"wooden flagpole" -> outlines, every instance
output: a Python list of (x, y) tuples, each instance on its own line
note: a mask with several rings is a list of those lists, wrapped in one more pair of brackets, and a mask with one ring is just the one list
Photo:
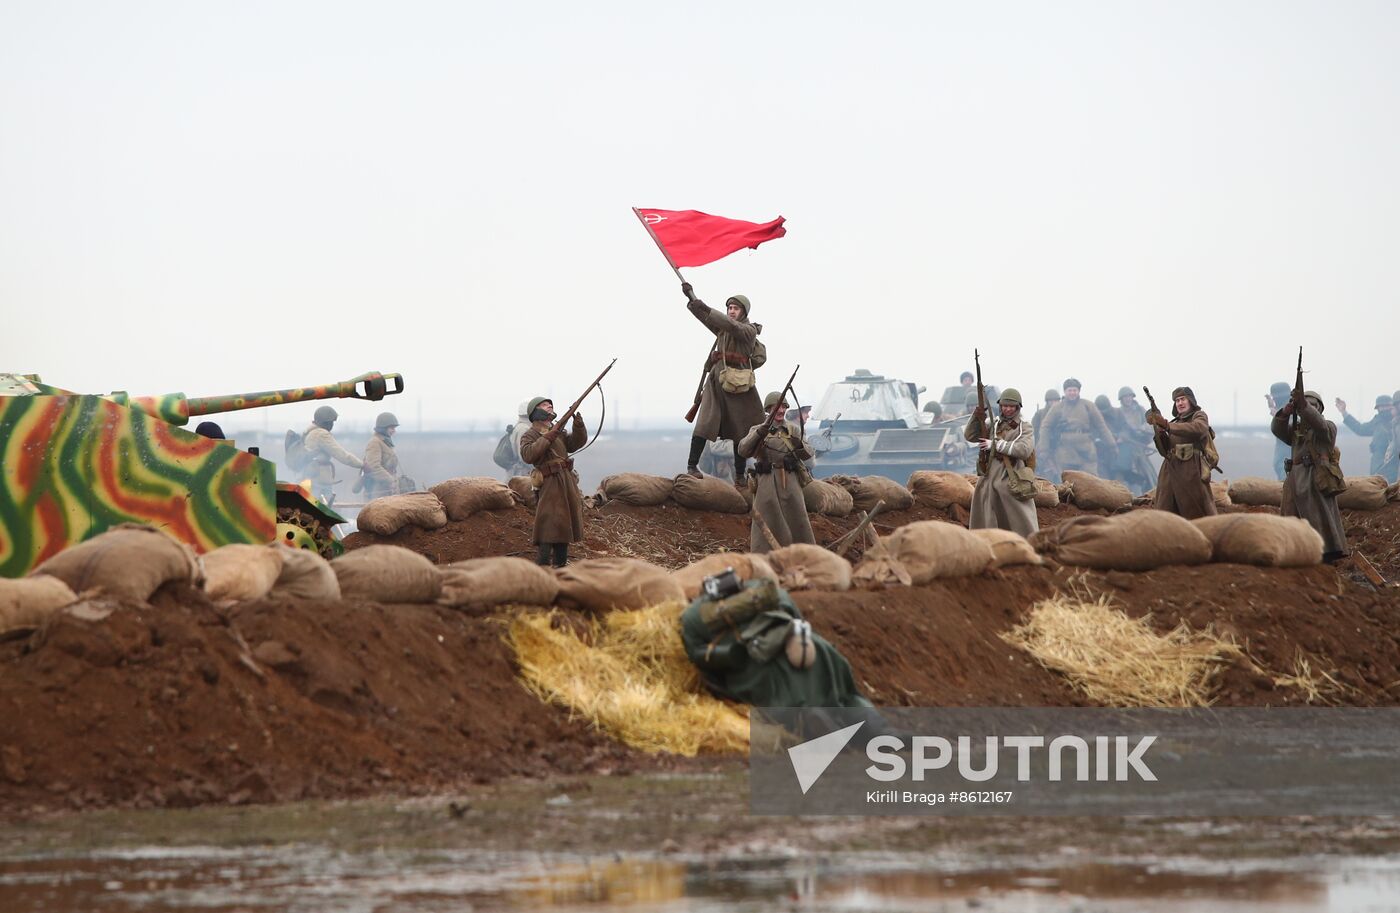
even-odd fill
[(661, 252), (679, 280), (683, 283), (686, 281), (673, 261), (671, 257), (659, 240), (651, 226), (646, 220), (638, 208), (633, 207), (633, 211), (652, 239), (660, 252)]

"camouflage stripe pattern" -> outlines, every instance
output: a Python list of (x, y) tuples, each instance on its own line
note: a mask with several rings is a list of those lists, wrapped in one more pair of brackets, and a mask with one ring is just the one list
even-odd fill
[(222, 442), (206, 439), (174, 427), (139, 408), (129, 408), (110, 398), (86, 395), (52, 395), (48, 387), (38, 395), (0, 396), (0, 577), (19, 577), (55, 553), (125, 521), (159, 526), (202, 552), (227, 544), (272, 542), (276, 533), (275, 465)]

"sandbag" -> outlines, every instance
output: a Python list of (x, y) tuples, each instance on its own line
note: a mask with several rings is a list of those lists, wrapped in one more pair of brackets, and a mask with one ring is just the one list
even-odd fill
[(1036, 477), (1034, 481), (1035, 491), (1033, 501), (1037, 508), (1052, 508), (1058, 506), (1060, 501), (1057, 485), (1047, 479)]
[(265, 597), (276, 583), (283, 570), (283, 556), (294, 550), (276, 543), (269, 545), (231, 544), (218, 548), (203, 557), (206, 579), (204, 585), (205, 593), (213, 600), (249, 601)]
[(1321, 537), (1305, 519), (1258, 513), (1233, 513), (1199, 518), (1191, 522), (1210, 540), (1212, 547), (1211, 561), (1219, 563), (1232, 563), (1271, 567), (1297, 567), (1321, 564), (1324, 543)]
[(968, 530), (956, 524), (935, 520), (916, 522), (899, 527), (881, 541), (886, 551), (908, 571), (911, 583), (918, 585), (936, 579), (966, 576), (983, 573), (994, 561), (992, 546)]
[(750, 501), (733, 484), (718, 478), (707, 476), (697, 480), (686, 473), (675, 477), (670, 496), (677, 503), (689, 509), (739, 514), (748, 513)]
[(1232, 503), (1249, 506), (1264, 506), (1281, 507), (1283, 481), (1256, 477), (1244, 477), (1232, 481), (1229, 486), (1229, 493)]
[(526, 507), (533, 510), (537, 504), (538, 496), (528, 476), (515, 476), (508, 480), (507, 485)]
[(343, 597), (386, 603), (431, 603), (437, 600), (442, 591), (442, 582), (437, 566), (424, 556), (403, 547), (379, 544), (356, 549), (330, 561)]
[(430, 491), (385, 496), (371, 501), (360, 511), (355, 520), (357, 528), (381, 536), (393, 535), (406, 526), (412, 526), (427, 530), (435, 530), (447, 526), (448, 518), (444, 504), (437, 495)]
[(851, 495), (855, 509), (870, 512), (878, 502), (884, 501), (884, 511), (911, 509), (915, 502), (914, 496), (908, 488), (888, 478), (880, 476), (854, 476), (839, 475), (829, 478), (830, 482), (843, 488)]
[(518, 497), (503, 483), (495, 479), (483, 477), (460, 477), (441, 482), (429, 490), (439, 498), (445, 507), (448, 518), (453, 521), (465, 520), (475, 513), (490, 510), (509, 510), (519, 502)]
[(954, 504), (970, 510), (974, 487), (963, 474), (947, 471), (923, 470), (912, 473), (908, 486), (915, 500), (919, 505), (935, 509), (946, 509)]
[(1229, 492), (1229, 483), (1226, 481), (1218, 481), (1212, 480), (1210, 484), (1213, 501), (1217, 507), (1232, 506), (1232, 501)]
[(192, 548), (154, 527), (131, 524), (122, 524), (91, 539), (69, 548), (41, 564), (35, 571), (59, 578), (77, 594), (96, 587), (111, 596), (145, 602), (162, 584), (178, 581), (198, 585), (203, 581), (203, 570)]
[(64, 607), (77, 601), (77, 596), (69, 586), (60, 579), (46, 574), (38, 574), (18, 579), (0, 578), (0, 637), (37, 628), (50, 616)]
[(339, 581), (329, 562), (316, 552), (309, 549), (291, 548), (279, 545), (282, 550), (282, 569), (271, 591), (272, 597), (290, 597), (313, 600), (338, 600), (342, 597)]
[(669, 601), (683, 601), (685, 597), (681, 586), (666, 569), (638, 559), (608, 557), (577, 561), (554, 571), (559, 587), (556, 603), (564, 607), (596, 612), (645, 608)]
[(853, 497), (845, 488), (822, 479), (814, 479), (802, 490), (807, 512), (840, 518), (849, 515), (854, 508)]
[(1388, 479), (1380, 475), (1362, 477), (1346, 476), (1347, 489), (1337, 496), (1337, 503), (1340, 508), (1365, 511), (1378, 510), (1386, 506), (1387, 500)]
[(1066, 469), (1062, 474), (1063, 481), (1062, 494), (1068, 491), (1068, 501), (1081, 509), (1090, 510), (1100, 509), (1112, 511), (1129, 506), (1132, 501), (1132, 495), (1129, 489), (1120, 482), (1104, 479), (1089, 473)]
[(1157, 510), (1138, 510), (1108, 517), (1093, 515), (1079, 516), (1033, 534), (1029, 540), (1039, 553), (1065, 564), (1107, 570), (1143, 571), (1170, 565), (1193, 565), (1209, 562), (1212, 551), (1211, 541), (1191, 522), (1173, 513)]
[(441, 604), (453, 607), (477, 607), (486, 608), (509, 604), (548, 606), (554, 602), (559, 592), (559, 583), (551, 571), (528, 560), (516, 557), (487, 557), (456, 562), (439, 569), (443, 589), (437, 601)]
[(665, 502), (672, 492), (674, 482), (668, 478), (641, 473), (627, 472), (604, 477), (598, 488), (609, 502), (615, 500), (627, 504), (638, 506), (657, 506)]
[(968, 531), (973, 535), (985, 542), (991, 547), (993, 557), (990, 568), (1018, 565), (1043, 565), (1043, 559), (1039, 556), (1026, 538), (1013, 531), (993, 528), (983, 528)]
[(764, 556), (750, 553), (724, 552), (709, 555), (683, 568), (671, 573), (671, 577), (682, 587), (686, 601), (698, 598), (704, 577), (720, 573), (731, 566), (741, 581), (763, 578), (777, 579), (777, 574)]
[(777, 575), (781, 586), (789, 590), (814, 590), (842, 591), (850, 589), (852, 568), (849, 561), (829, 550), (813, 544), (797, 543), (777, 549), (766, 554), (767, 561)]

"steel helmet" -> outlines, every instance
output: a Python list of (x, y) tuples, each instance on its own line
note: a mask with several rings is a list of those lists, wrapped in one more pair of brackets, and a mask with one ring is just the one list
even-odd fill
[(1013, 404), (1019, 407), (1023, 405), (1021, 395), (1016, 388), (1008, 388), (1001, 393), (997, 403), (1002, 405), (1009, 404)]

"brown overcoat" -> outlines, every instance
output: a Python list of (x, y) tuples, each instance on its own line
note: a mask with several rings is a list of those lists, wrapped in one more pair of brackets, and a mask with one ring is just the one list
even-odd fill
[(1172, 512), (1189, 519), (1218, 514), (1210, 487), (1210, 470), (1203, 449), (1212, 436), (1208, 416), (1202, 409), (1196, 408), (1187, 413), (1173, 417), (1165, 430), (1153, 424), (1155, 448), (1164, 459), (1159, 469), (1154, 506), (1158, 509)]
[[(741, 456), (756, 459), (753, 470), (756, 483), (754, 507), (781, 547), (797, 543), (815, 543), (798, 473), (785, 467), (785, 458), (790, 456), (799, 462), (814, 457), (799, 427), (787, 421), (776, 434), (767, 434), (765, 423), (761, 422), (752, 427), (737, 445)], [(751, 525), (751, 552), (766, 553), (772, 549), (755, 519)]]
[(1041, 435), (1046, 445), (1050, 447), (1056, 468), (1060, 471), (1069, 470), (1096, 473), (1098, 466), (1098, 453), (1095, 443), (1095, 438), (1108, 442), (1110, 452), (1116, 454), (1116, 444), (1112, 433), (1100, 412), (1094, 404), (1081, 397), (1075, 400), (1063, 399), (1056, 403), (1044, 417)]
[(365, 498), (369, 500), (398, 493), (399, 475), (399, 461), (392, 440), (376, 431), (367, 443), (363, 460), (363, 471), (365, 479)]
[(547, 421), (534, 422), (520, 438), (520, 451), (524, 460), (533, 465), (542, 478), (537, 478), (537, 500), (532, 541), (536, 544), (549, 543), (556, 544), (583, 541), (582, 496), (568, 454), (577, 451), (587, 442), (587, 433), (582, 419), (576, 414), (569, 432), (550, 440), (546, 435), (552, 424)]
[(686, 304), (688, 308), (705, 327), (715, 334), (718, 353), (709, 367), (702, 389), (702, 397), (692, 434), (710, 441), (720, 439), (737, 441), (755, 425), (763, 421), (765, 413), (756, 387), (742, 393), (725, 393), (720, 384), (720, 373), (728, 358), (730, 365), (758, 369), (766, 359), (766, 353), (757, 338), (759, 329), (745, 318), (737, 321), (731, 320), (725, 312), (711, 308), (698, 298)]
[[(969, 529), (990, 528), (1009, 530), (1028, 537), (1039, 529), (1034, 500), (1021, 501), (1011, 493), (1006, 461), (994, 451), (989, 457), (987, 470), (984, 475), (980, 469), (971, 504)], [(1005, 455), (1014, 469), (1022, 469), (1035, 452), (1033, 422), (1024, 420), (1019, 413), (1015, 420), (994, 420), (994, 432), (990, 439), (1008, 441), (1008, 451)], [(976, 443), (984, 434), (982, 423), (974, 416), (969, 419), (964, 431), (965, 440)]]
[(1348, 552), (1344, 527), (1335, 495), (1324, 495), (1316, 489), (1313, 478), (1313, 462), (1316, 454), (1329, 459), (1335, 444), (1337, 430), (1335, 424), (1324, 419), (1319, 411), (1309, 402), (1298, 412), (1299, 420), (1297, 431), (1291, 431), (1289, 417), (1280, 410), (1273, 418), (1270, 429), (1277, 439), (1291, 446), (1292, 465), (1284, 482), (1280, 514), (1304, 518), (1323, 537), (1325, 554)]

